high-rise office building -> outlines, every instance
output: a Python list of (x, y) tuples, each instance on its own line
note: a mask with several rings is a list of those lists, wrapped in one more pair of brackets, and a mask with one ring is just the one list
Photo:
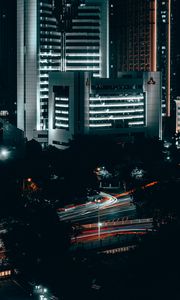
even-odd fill
[(80, 4), (77, 9), (77, 13), (76, 17), (72, 19), (71, 31), (65, 33), (65, 65), (64, 67), (65, 71), (75, 71), (80, 70), (93, 72), (94, 77), (109, 77), (109, 62), (108, 64), (109, 56), (109, 19), (108, 0), (88, 0)]
[(173, 100), (173, 84), (174, 78), (173, 73), (173, 66), (172, 62), (174, 54), (172, 44), (173, 46), (173, 41), (172, 28), (174, 21), (173, 16), (175, 1), (171, 0), (162, 0), (158, 2), (158, 8), (157, 6), (158, 17), (158, 68), (162, 73), (162, 108), (163, 116), (169, 117), (171, 113), (172, 106)]
[(61, 70), (61, 61), (60, 57), (61, 51), (61, 40), (59, 31), (57, 21), (54, 15), (54, 3), (50, 0), (43, 1), (39, 0), (18, 0), (17, 3), (17, 102), (17, 126), (23, 130), (27, 139), (31, 139), (34, 137), (39, 138), (40, 141), (44, 142), (47, 140), (48, 118), (48, 75), (51, 70)]
[(176, 0), (139, 0), (135, 1), (131, 0), (110, 0), (110, 24), (113, 24), (110, 27), (110, 74), (115, 77), (118, 71), (129, 71), (133, 70), (137, 71), (161, 71), (162, 75), (162, 115), (169, 117), (173, 97), (174, 74), (172, 61), (175, 55), (174, 51), (173, 42), (172, 28), (174, 21), (174, 15)]
[(108, 19), (108, 0), (92, 0), (80, 1), (76, 0), (66, 1), (62, 1), (61, 6), (59, 1), (47, 0), (17, 0), (17, 74), (18, 78), (17, 82), (18, 114), (18, 127), (24, 131), (28, 140), (34, 138), (43, 143), (47, 142), (48, 118), (48, 95), (49, 89), (48, 84), (49, 71), (56, 71), (85, 70), (92, 71), (94, 76), (101, 76), (108, 77), (108, 73), (109, 67), (108, 63), (109, 55), (108, 28), (109, 24)]
[[(113, 56), (116, 56), (117, 71), (156, 71), (157, 65), (157, 9), (157, 1), (155, 0), (146, 1), (142, 0), (132, 1), (134, 0), (110, 0), (110, 23), (117, 24), (110, 28), (110, 38), (112, 45), (115, 40), (116, 47), (114, 50)], [(111, 61), (111, 54), (110, 59)]]

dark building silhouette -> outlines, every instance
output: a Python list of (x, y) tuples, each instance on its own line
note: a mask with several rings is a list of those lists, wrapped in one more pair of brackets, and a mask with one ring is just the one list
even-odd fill
[(131, 0), (110, 0), (110, 18), (113, 22), (109, 24), (113, 24), (110, 30), (110, 39), (112, 42), (115, 41), (114, 53), (112, 53), (112, 60), (114, 55), (115, 57), (116, 55), (117, 71), (156, 71), (157, 65), (157, 19), (157, 10), (156, 12), (157, 5), (156, 1), (149, 1), (139, 0), (135, 1)]
[(17, 99), (16, 94), (16, 1), (12, 0), (8, 0), (4, 1), (0, 1), (0, 117), (5, 118), (12, 122), (12, 123), (16, 124), (16, 103)]

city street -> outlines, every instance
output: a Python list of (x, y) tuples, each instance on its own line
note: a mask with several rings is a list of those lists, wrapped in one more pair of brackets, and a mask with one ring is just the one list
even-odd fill
[(80, 205), (72, 206), (68, 208), (60, 209), (58, 212), (59, 217), (61, 221), (82, 222), (80, 221), (85, 222), (89, 221), (94, 222), (99, 218), (101, 221), (104, 220), (112, 219), (121, 217), (130, 216), (134, 215), (136, 212), (136, 207), (132, 204), (132, 200), (130, 195), (126, 194), (126, 195), (122, 194), (122, 195), (119, 194), (117, 198), (116, 195), (112, 195), (100, 192), (102, 199), (100, 200), (89, 202), (85, 204)]
[(106, 226), (105, 227), (103, 223), (99, 223), (101, 224), (95, 228), (83, 230), (78, 236), (72, 238), (71, 241), (76, 243), (81, 242), (87, 242), (95, 240), (107, 238), (107, 237), (128, 234), (132, 235), (137, 234), (143, 234), (150, 230), (151, 231), (153, 227), (152, 221), (143, 222), (143, 220), (141, 223), (141, 219), (139, 219), (137, 224), (121, 225), (121, 226), (114, 224), (110, 226)]

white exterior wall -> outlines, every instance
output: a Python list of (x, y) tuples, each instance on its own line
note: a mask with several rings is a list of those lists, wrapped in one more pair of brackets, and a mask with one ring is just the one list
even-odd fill
[(175, 100), (176, 104), (176, 131), (177, 133), (180, 132), (180, 98), (179, 97)]
[[(48, 4), (40, 0), (17, 0), (17, 127), (24, 131), (25, 137), (29, 140), (33, 138), (41, 142), (47, 142), (47, 116), (44, 117), (44, 113), (48, 114), (48, 73), (53, 70), (60, 70), (60, 54), (61, 50), (60, 43), (60, 34), (57, 30), (56, 20), (53, 16), (52, 12), (53, 8), (53, 2)], [(45, 136), (43, 138), (39, 138), (37, 134)], [(46, 83), (44, 82), (44, 78), (46, 78)], [(45, 108), (42, 108), (44, 104)]]
[[(88, 116), (88, 110), (90, 83), (90, 73), (85, 72), (80, 72), (76, 73), (72, 72), (51, 72), (49, 78), (49, 130), (48, 143), (57, 147), (63, 149), (67, 148), (69, 141), (72, 140), (73, 136), (79, 133), (80, 134), (86, 133), (88, 130), (89, 121)], [(68, 102), (66, 100), (65, 103), (68, 103), (69, 109), (68, 114), (64, 117), (68, 117), (68, 121), (64, 122), (69, 125), (63, 129), (59, 122), (59, 127), (54, 125), (56, 120), (55, 111), (55, 95), (53, 91), (53, 86), (61, 86), (68, 87), (69, 91)]]
[(160, 137), (158, 138), (162, 139), (162, 108), (161, 104), (162, 94), (162, 84), (161, 73), (159, 72), (145, 72), (143, 73), (144, 85), (144, 92), (145, 90), (147, 96), (146, 98), (146, 102), (147, 130), (148, 134), (151, 136)]
[[(75, 135), (80, 134), (89, 134), (104, 135), (115, 134), (121, 136), (121, 134), (130, 135), (143, 134), (150, 137), (162, 138), (162, 124), (161, 101), (161, 72), (125, 72), (121, 73), (121, 77), (116, 79), (92, 78), (90, 73), (86, 72), (72, 73), (74, 72), (50, 72), (49, 103), (49, 144), (56, 146), (59, 148), (64, 149), (68, 147), (69, 140), (72, 140)], [(68, 102), (69, 108), (68, 115), (68, 127), (63, 129), (61, 125), (57, 129), (54, 125), (55, 117), (55, 103), (53, 90), (53, 86), (69, 86), (69, 91)], [(128, 90), (120, 87), (127, 85), (134, 87)], [(117, 126), (119, 120), (123, 122), (124, 126)], [(132, 76), (130, 79), (122, 76), (128, 74)], [(119, 90), (113, 87), (120, 85)], [(105, 85), (105, 89), (97, 87)]]
[(24, 117), (24, 108), (25, 110), (24, 103), (24, 0), (18, 0), (17, 3), (17, 33), (18, 31), (17, 38), (17, 127), (24, 131), (25, 130)]
[(37, 84), (38, 80), (37, 71), (37, 55), (38, 51), (37, 46), (37, 0), (18, 0), (17, 3), (17, 127), (24, 131), (24, 135), (28, 140), (33, 138), (33, 130), (36, 129), (37, 119), (37, 108), (36, 104), (37, 96)]
[(25, 93), (25, 133), (28, 140), (33, 138), (33, 130), (35, 130), (37, 125), (37, 92), (38, 74), (37, 70), (38, 58), (38, 50), (37, 46), (38, 41), (37, 30), (37, 0), (32, 0), (30, 1), (26, 0), (25, 5), (25, 31), (26, 29), (25, 36)]

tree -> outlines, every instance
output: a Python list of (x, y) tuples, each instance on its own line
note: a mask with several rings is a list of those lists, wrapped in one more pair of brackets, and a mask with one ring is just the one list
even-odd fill
[(36, 140), (32, 139), (32, 140), (26, 142), (26, 156), (30, 159), (34, 159), (32, 158), (36, 159), (39, 155), (40, 156), (42, 152), (42, 148), (41, 146)]
[(177, 197), (179, 189), (179, 182), (174, 180), (170, 180), (168, 181), (163, 181), (153, 186), (144, 189), (140, 188), (136, 189), (135, 193), (133, 195), (134, 202), (136, 203), (140, 215), (145, 216), (153, 216), (157, 217), (157, 213), (158, 213), (158, 217), (162, 218), (173, 217), (179, 217), (180, 215), (180, 205), (178, 197)]

